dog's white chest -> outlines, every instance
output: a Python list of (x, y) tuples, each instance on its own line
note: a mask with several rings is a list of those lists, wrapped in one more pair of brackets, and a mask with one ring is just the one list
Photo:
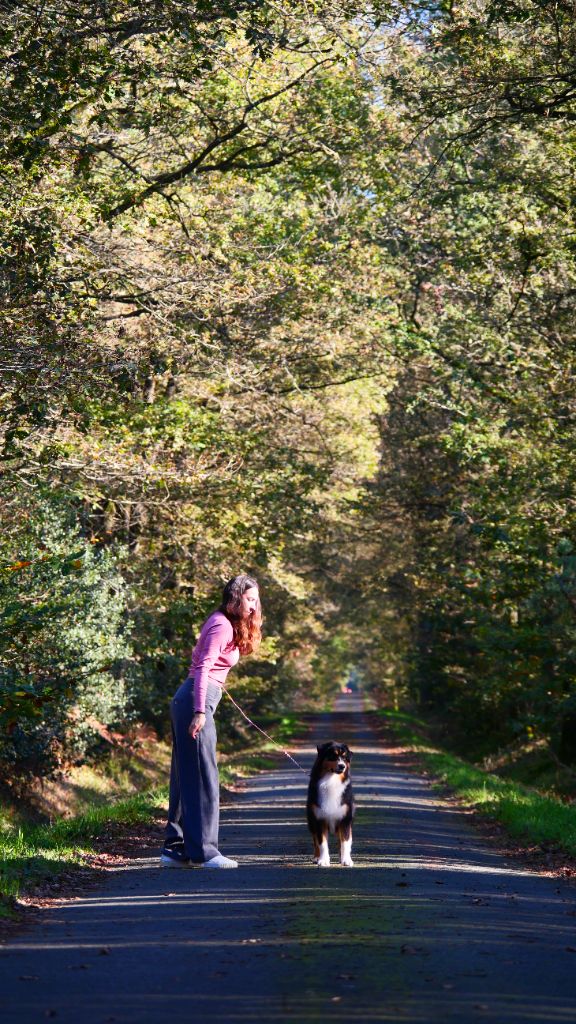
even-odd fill
[(343, 784), (339, 776), (335, 774), (324, 777), (318, 784), (318, 798), (319, 802), (316, 811), (317, 817), (328, 822), (331, 829), (334, 830), (335, 825), (345, 816), (347, 809), (346, 805), (342, 803)]

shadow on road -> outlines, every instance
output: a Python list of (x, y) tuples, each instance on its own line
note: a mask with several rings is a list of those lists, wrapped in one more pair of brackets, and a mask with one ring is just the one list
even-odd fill
[(20, 1024), (52, 1018), (71, 1024), (163, 1022), (180, 1018), (224, 1022), (424, 1021), (567, 1022), (576, 1018), (576, 909), (573, 886), (540, 876), (504, 859), (472, 829), (465, 814), (438, 798), (424, 780), (407, 772), (379, 745), (355, 698), (342, 698), (336, 714), (318, 717), (313, 742), (299, 746), (295, 756), (307, 769), (313, 764), (316, 743), (331, 737), (348, 742), (353, 750), (353, 778), (359, 806), (353, 853), (356, 867), (319, 869), (313, 865), (304, 812), (307, 777), (287, 762), (246, 782), (244, 791), (223, 809), (222, 850), (240, 858), (239, 871), (158, 870), (156, 855), (140, 857), (108, 875), (99, 892), (64, 902), (39, 925), (4, 948), (0, 962), (3, 1021)]

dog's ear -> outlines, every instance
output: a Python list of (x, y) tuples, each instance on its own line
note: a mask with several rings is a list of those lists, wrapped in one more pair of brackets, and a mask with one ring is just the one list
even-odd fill
[(333, 745), (333, 741), (327, 741), (323, 743), (318, 745), (317, 746), (317, 753), (320, 754), (324, 753), (327, 750)]

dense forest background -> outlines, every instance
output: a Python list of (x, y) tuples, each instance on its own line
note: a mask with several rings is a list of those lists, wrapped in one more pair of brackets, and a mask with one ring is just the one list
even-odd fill
[(571, 0), (452, 0), (376, 3), (152, 0), (144, 6), (127, 0), (0, 2), (0, 265), (1, 379), (0, 768), (11, 784), (105, 754), (111, 735), (143, 722), (164, 729), (169, 696), (184, 675), (197, 630), (229, 576), (248, 570), (260, 579), (266, 618), (264, 648), (236, 674), (236, 693), (248, 707), (263, 713), (288, 707), (295, 696), (317, 701), (355, 671), (379, 702), (399, 705), (407, 699), (443, 722), (451, 742), (487, 751), (516, 742), (543, 742), (566, 764), (576, 761), (575, 339), (576, 261), (576, 4)]

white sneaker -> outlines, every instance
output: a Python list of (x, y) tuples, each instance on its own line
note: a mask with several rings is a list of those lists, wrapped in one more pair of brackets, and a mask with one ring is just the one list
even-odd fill
[(219, 853), (212, 858), (204, 862), (200, 866), (203, 868), (238, 868), (238, 862)]

